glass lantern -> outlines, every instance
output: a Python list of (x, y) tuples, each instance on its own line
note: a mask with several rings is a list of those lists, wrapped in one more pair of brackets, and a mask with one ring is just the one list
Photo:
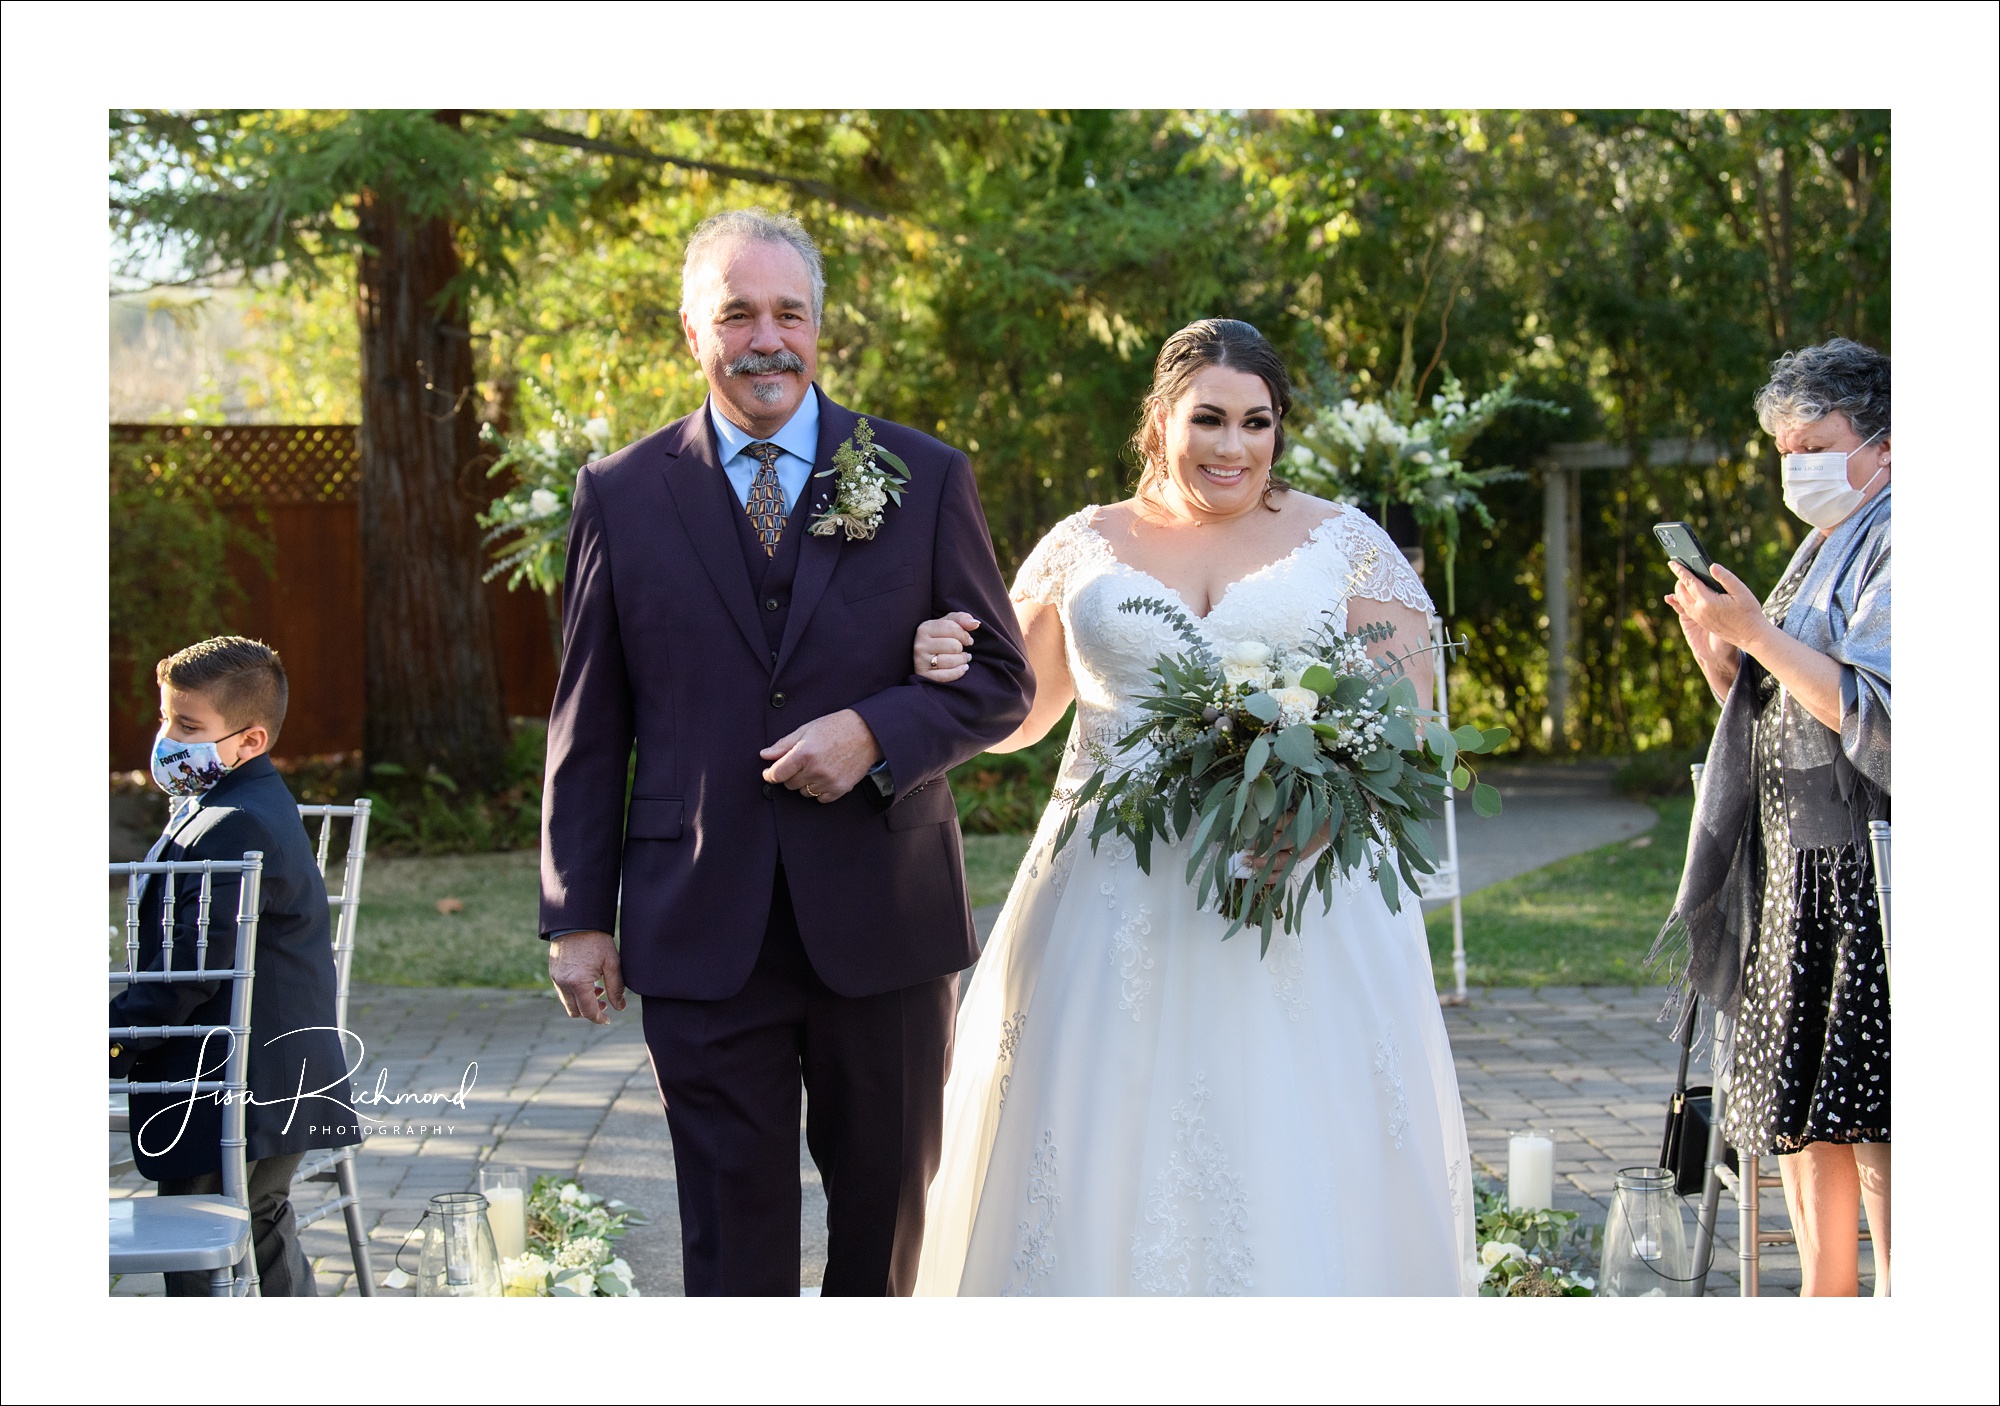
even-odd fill
[(1692, 1266), (1672, 1170), (1655, 1167), (1626, 1168), (1616, 1174), (1614, 1199), (1604, 1233), (1602, 1263), (1596, 1295), (1611, 1297), (1670, 1297), (1693, 1295)]
[(494, 1235), (488, 1219), (488, 1201), (476, 1191), (436, 1195), (429, 1199), (417, 1286), (420, 1297), (497, 1297), (502, 1295), (498, 1256)]

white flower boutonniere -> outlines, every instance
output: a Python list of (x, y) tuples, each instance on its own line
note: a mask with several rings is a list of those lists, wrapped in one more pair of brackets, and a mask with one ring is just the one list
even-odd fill
[(880, 525), (888, 503), (900, 505), (901, 491), (910, 478), (907, 466), (897, 455), (875, 443), (870, 423), (862, 417), (853, 435), (834, 452), (832, 468), (818, 472), (815, 477), (835, 476), (837, 485), (833, 505), (813, 520), (809, 528), (812, 534), (829, 536), (843, 529), (848, 540), (871, 540)]

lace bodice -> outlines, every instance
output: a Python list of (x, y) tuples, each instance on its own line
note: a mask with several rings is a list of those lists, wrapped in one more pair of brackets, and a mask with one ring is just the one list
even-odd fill
[(1085, 750), (1095, 744), (1111, 749), (1139, 721), (1135, 701), (1154, 681), (1148, 672), (1161, 655), (1187, 648), (1166, 622), (1155, 616), (1122, 612), (1117, 607), (1136, 596), (1160, 599), (1183, 609), (1219, 653), (1240, 640), (1255, 639), (1280, 649), (1302, 643), (1331, 618), (1332, 627), (1345, 630), (1348, 602), (1355, 597), (1398, 603), (1429, 616), (1435, 609), (1414, 569), (1378, 525), (1354, 508), (1340, 507), (1290, 554), (1230, 584), (1206, 617), (1196, 617), (1174, 589), (1116, 558), (1107, 539), (1091, 524), (1099, 509), (1093, 505), (1057, 523), (1023, 563), (1012, 592), (1012, 599), (1058, 605), (1065, 634), (1067, 659), (1077, 698), (1077, 718), (1065, 754), (1061, 785), (1078, 784), (1093, 769)]

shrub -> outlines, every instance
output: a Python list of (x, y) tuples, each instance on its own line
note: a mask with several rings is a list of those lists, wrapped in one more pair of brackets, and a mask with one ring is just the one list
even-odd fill
[(272, 570), (272, 544), (267, 537), (225, 516), (197, 478), (202, 446), (150, 436), (138, 443), (113, 441), (110, 449), (109, 578), (109, 632), (113, 657), (130, 661), (130, 699), (136, 714), (150, 712), (158, 703), (153, 670), (158, 660), (194, 642), (229, 631), (247, 595), (228, 570), (228, 553), (233, 547), (246, 553), (269, 575)]
[(1662, 798), (1689, 792), (1691, 788), (1690, 765), (1705, 758), (1706, 747), (1687, 749), (1663, 749), (1639, 753), (1625, 760), (1614, 775), (1612, 785), (1619, 794), (1635, 797), (1651, 797)]

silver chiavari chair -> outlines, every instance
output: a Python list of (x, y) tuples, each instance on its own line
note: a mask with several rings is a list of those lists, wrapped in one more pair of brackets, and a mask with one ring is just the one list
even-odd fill
[[(363, 798), (350, 805), (299, 805), (302, 822), (318, 821), (315, 843), (316, 860), (323, 879), (327, 876), (335, 820), (345, 819), (349, 825), (339, 888), (328, 887), (337, 988), (337, 1020), (345, 1047), (350, 974), (353, 958), (371, 802)], [(308, 1183), (333, 1184), (336, 1193), (308, 1211), (294, 1213), (300, 1232), (338, 1210), (343, 1214), (358, 1294), (374, 1297), (376, 1286), (359, 1197), (355, 1158), (358, 1144), (344, 1147), (314, 1151), (303, 1161), (293, 1180), (295, 1189)]]
[[(248, 1055), (263, 855), (251, 850), (239, 861), (159, 861), (110, 864), (110, 874), (127, 880), (125, 965), (110, 972), (111, 985), (231, 983), (229, 1024), (113, 1027), (108, 1031), (111, 1041), (186, 1039), (228, 1042), (221, 1077), (177, 1082), (109, 1081), (112, 1094), (195, 1098), (221, 1096), (221, 1195), (110, 1199), (109, 1261), (112, 1274), (208, 1272), (211, 1296), (256, 1296), (259, 1291), (248, 1204), (245, 1122)], [(240, 874), (234, 948), (228, 967), (209, 965), (209, 937), (214, 879), (218, 875)], [(160, 971), (139, 967), (140, 900), (149, 878), (169, 886), (162, 896), (164, 953)], [(175, 965), (188, 954), (176, 916), (180, 881), (186, 877), (199, 881), (191, 966)]]
[(1869, 825), (1870, 845), (1878, 899), (1878, 908), (1884, 948), (1885, 977), (1892, 991), (1891, 926), (1890, 915), (1891, 884), (1890, 875), (1890, 855), (1891, 823), (1884, 821), (1870, 821)]

